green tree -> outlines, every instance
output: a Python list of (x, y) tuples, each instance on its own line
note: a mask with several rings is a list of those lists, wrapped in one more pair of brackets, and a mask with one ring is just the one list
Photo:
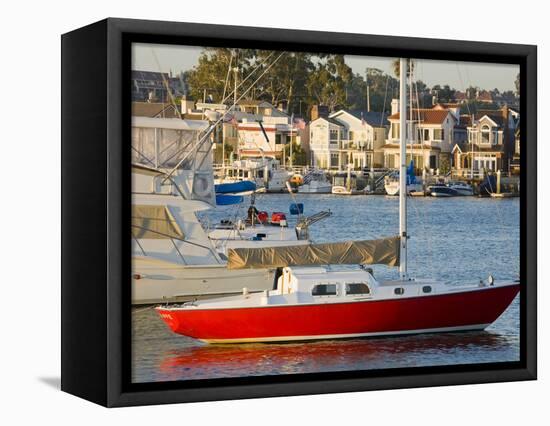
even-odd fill
[[(307, 165), (307, 158), (306, 154), (301, 145), (295, 142), (292, 142), (292, 162), (293, 166), (302, 166)], [(290, 144), (286, 144), (284, 147), (284, 154), (286, 158), (286, 165), (290, 164)]]
[(287, 103), (288, 112), (293, 112), (298, 110), (298, 106), (300, 99), (306, 98), (306, 92), (305, 88), (309, 74), (313, 71), (314, 67), (311, 54), (299, 52), (284, 52), (283, 54), (271, 68), (267, 69), (269, 66), (280, 54), (279, 52), (265, 51), (257, 51), (255, 60), (263, 62), (261, 70), (257, 72), (258, 77), (265, 70), (267, 70), (266, 74), (258, 83), (255, 93), (255, 98), (265, 100), (276, 106), (283, 101)]
[(306, 86), (310, 102), (314, 104), (326, 105), (330, 111), (334, 111), (338, 107), (347, 107), (346, 94), (346, 86), (351, 82), (353, 75), (351, 68), (345, 62), (343, 55), (322, 54), (312, 70), (309, 74)]
[(450, 102), (454, 100), (456, 92), (456, 90), (448, 85), (444, 85), (443, 87), (439, 85), (436, 85), (432, 87), (432, 92), (435, 92), (437, 97), (437, 102)]
[[(211, 97), (216, 102), (221, 102), (225, 91), (226, 97), (233, 89), (236, 77), (238, 85), (242, 79), (242, 75), (248, 75), (254, 54), (253, 50), (242, 49), (212, 48), (205, 48), (199, 57), (198, 64), (186, 74), (186, 82), (189, 86), (191, 94), (195, 100), (202, 100), (204, 96)], [(237, 76), (233, 71), (234, 68), (238, 69)]]

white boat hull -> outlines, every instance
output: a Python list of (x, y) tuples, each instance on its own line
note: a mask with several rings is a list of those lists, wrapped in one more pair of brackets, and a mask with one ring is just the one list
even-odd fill
[(298, 192), (301, 193), (305, 193), (324, 194), (330, 194), (332, 190), (332, 185), (327, 185), (311, 186), (306, 184), (299, 187), (298, 188)]
[(352, 189), (348, 190), (346, 187), (342, 186), (333, 186), (332, 189), (332, 194), (339, 195), (357, 195), (364, 194), (364, 191), (360, 191), (356, 189)]
[(473, 196), (473, 190), (469, 189), (470, 190), (466, 189), (453, 188), (457, 191), (457, 195), (462, 196)]
[(133, 271), (132, 284), (132, 305), (180, 302), (203, 296), (216, 296), (242, 293), (244, 287), (251, 292), (269, 290), (273, 288), (274, 280), (274, 271), (265, 269), (253, 270), (229, 270), (223, 265), (193, 265), (189, 266), (167, 262), (152, 258), (134, 257), (132, 267)]
[[(391, 196), (395, 196), (399, 195), (399, 182), (397, 181), (393, 181), (385, 184), (385, 188), (386, 194)], [(422, 185), (420, 184), (409, 184), (411, 185), (407, 185), (407, 193), (414, 192), (419, 192), (423, 190)]]

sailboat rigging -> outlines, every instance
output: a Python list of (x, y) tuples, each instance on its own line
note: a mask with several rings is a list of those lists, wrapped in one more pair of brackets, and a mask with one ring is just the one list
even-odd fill
[[(476, 285), (458, 287), (447, 285), (439, 281), (409, 278), (407, 266), (407, 230), (406, 99), (406, 59), (400, 59), (400, 153), (399, 236), (371, 241), (330, 243), (305, 246), (305, 250), (290, 246), (279, 249), (269, 248), (253, 248), (229, 251), (230, 262), (240, 271), (272, 264), (283, 269), (277, 275), (274, 289), (252, 294), (245, 287), (240, 295), (155, 308), (159, 315), (174, 332), (210, 343), (268, 342), (343, 338), (485, 329), (500, 316), (519, 292), (519, 282), (496, 282), (492, 276)], [(379, 263), (399, 266), (399, 280), (377, 281), (371, 269), (361, 266)], [(356, 270), (334, 268), (333, 262), (360, 265)]]

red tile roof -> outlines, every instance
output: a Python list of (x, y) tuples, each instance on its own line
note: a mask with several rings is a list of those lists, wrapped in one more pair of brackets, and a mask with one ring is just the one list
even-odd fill
[[(420, 121), (424, 124), (442, 124), (448, 115), (450, 110), (444, 109), (413, 109), (412, 115), (414, 121), (419, 119), (420, 115)], [(389, 120), (398, 120), (400, 116), (399, 112), (388, 117)]]

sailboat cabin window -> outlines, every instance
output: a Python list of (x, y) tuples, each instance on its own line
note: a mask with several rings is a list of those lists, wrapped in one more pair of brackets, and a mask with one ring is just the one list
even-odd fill
[(346, 294), (349, 295), (366, 295), (370, 294), (370, 290), (368, 286), (364, 283), (349, 283), (345, 286), (346, 290)]
[(336, 296), (337, 294), (337, 285), (335, 284), (318, 284), (313, 287), (312, 292), (312, 296)]

